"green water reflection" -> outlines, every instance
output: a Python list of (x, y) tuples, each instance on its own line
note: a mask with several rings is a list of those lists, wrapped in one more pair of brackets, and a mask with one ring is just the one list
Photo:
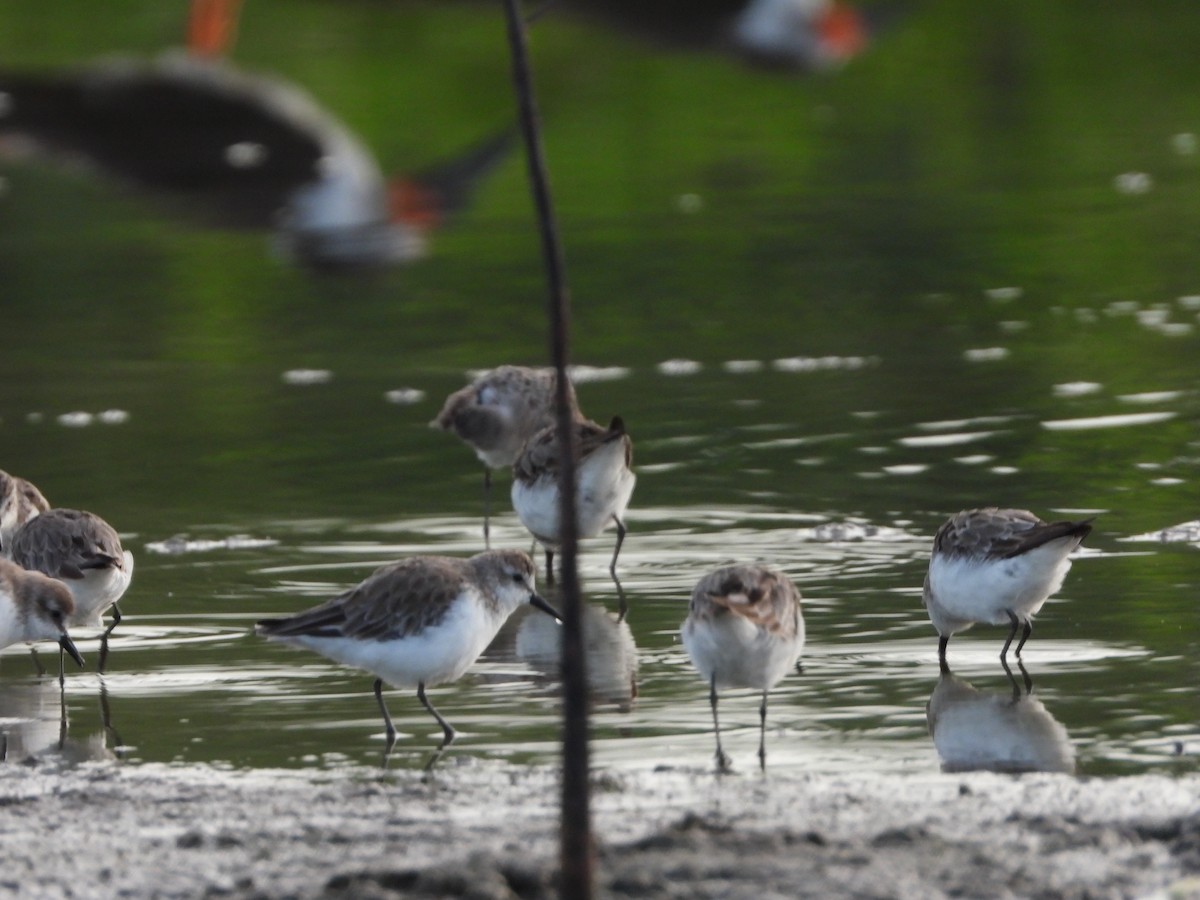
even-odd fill
[[(936, 685), (935, 638), (918, 601), (928, 537), (949, 511), (986, 503), (1101, 512), (1090, 547), (1040, 621), (1028, 652), (1040, 702), (1067, 729), (1085, 773), (1196, 766), (1200, 563), (1195, 546), (1121, 540), (1197, 518), (1200, 157), (1183, 136), (1200, 132), (1199, 23), (1189, 2), (1111, 5), (1016, 2), (993, 9), (949, 3), (916, 4), (866, 55), (835, 76), (811, 79), (755, 71), (713, 54), (665, 52), (618, 32), (548, 15), (534, 32), (548, 150), (567, 248), (578, 361), (628, 369), (626, 377), (579, 385), (581, 403), (598, 420), (620, 412), (634, 435), (640, 476), (621, 565), (638, 665), (637, 700), (597, 709), (597, 761), (614, 766), (705, 765), (710, 751), (704, 691), (674, 638), (690, 587), (710, 565), (757, 557), (788, 568), (806, 595), (808, 675), (786, 679), (773, 703), (772, 765), (925, 771), (938, 765), (923, 709)], [(546, 358), (542, 276), (523, 168), (514, 156), (420, 264), (364, 277), (316, 278), (271, 259), (263, 236), (201, 230), (154, 203), (73, 171), (5, 163), (0, 201), (0, 467), (33, 479), (55, 503), (95, 509), (120, 528), (139, 561), (105, 689), (130, 758), (298, 765), (373, 762), (381, 746), (368, 677), (248, 636), (253, 619), (310, 605), (401, 553), (477, 549), (480, 475), (469, 452), (425, 425), (468, 368)], [(389, 168), (414, 169), (474, 140), (513, 115), (501, 21), (489, 4), (277, 2), (248, 3), (236, 62), (299, 82), (357, 131)], [(461, 684), (438, 689), (436, 703), (464, 735), (455, 753), (550, 761), (554, 756), (554, 684), (516, 654), (514, 635)], [(125, 3), (126, 14), (80, 30), (83, 4), (0, 4), (0, 57), (6, 65), (59, 65), (118, 51), (150, 54), (175, 41), (183, 14), (168, 4)], [(951, 644), (957, 671), (981, 692), (1009, 689), (994, 659), (1002, 636), (987, 628)], [(3, 693), (54, 717), (56, 706), (15, 649), (3, 657)], [(68, 680), (72, 734), (85, 740), (100, 725), (100, 681), (86, 672)], [(179, 533), (215, 540), (242, 533), (276, 540), (274, 546), (167, 555), (146, 548)], [(416, 765), (433, 730), (414, 699), (395, 693), (389, 704)], [(588, 545), (584, 574), (592, 600), (615, 609), (604, 537)], [(756, 709), (748, 698), (729, 702), (730, 750), (751, 757)], [(852, 520), (891, 530), (851, 542), (815, 541), (805, 528)], [(60, 414), (127, 410), (124, 424), (64, 427)], [(284, 371), (329, 369), (328, 383), (287, 384)], [(500, 538), (518, 547), (527, 541), (513, 517), (501, 518)], [(696, 360), (699, 372), (673, 377), (658, 367), (670, 359)], [(1145, 414), (1151, 420), (1077, 428), (1095, 418)], [(398, 387), (425, 392), (408, 406), (386, 400)]]

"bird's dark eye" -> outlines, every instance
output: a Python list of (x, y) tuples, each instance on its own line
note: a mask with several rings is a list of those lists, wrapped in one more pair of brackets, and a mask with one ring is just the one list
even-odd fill
[(61, 623), (63, 620), (63, 613), (59, 610), (54, 610), (51, 615), (53, 622), (57, 624)]
[(517, 572), (512, 575), (513, 582), (519, 584), (524, 584), (525, 580), (525, 576), (519, 572)]

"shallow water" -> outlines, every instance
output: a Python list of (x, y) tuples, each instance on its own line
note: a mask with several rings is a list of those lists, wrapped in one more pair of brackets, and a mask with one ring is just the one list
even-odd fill
[[(961, 745), (939, 753), (931, 737), (926, 708), (939, 682), (935, 636), (919, 601), (930, 536), (944, 513), (933, 508), (942, 483), (973, 471), (990, 499), (1005, 503), (1023, 471), (1005, 472), (1004, 429), (1019, 427), (1046, 443), (1058, 434), (1013, 414), (972, 416), (973, 422), (905, 422), (903, 410), (847, 411), (818, 431), (780, 419), (764, 399), (788, 380), (864, 381), (879, 378), (882, 365), (815, 376), (770, 371), (732, 376), (719, 367), (684, 378), (637, 371), (605, 387), (630, 398), (619, 405), (629, 423), (647, 422), (648, 437), (638, 442), (639, 482), (618, 569), (630, 612), (617, 622), (618, 595), (607, 573), (613, 533), (586, 542), (582, 558), (594, 700), (595, 763), (618, 769), (708, 765), (713, 748), (706, 687), (692, 670), (677, 636), (691, 588), (704, 571), (737, 560), (762, 560), (786, 570), (802, 588), (808, 635), (802, 674), (788, 676), (770, 696), (768, 750), (772, 770), (922, 772), (953, 766)], [(469, 452), (448, 436), (423, 429), (449, 379), (429, 378), (429, 400), (397, 411), (379, 400), (376, 430), (398, 443), (408, 420), (415, 444), (394, 473), (397, 487), (379, 497), (376, 517), (300, 519), (247, 515), (126, 536), (138, 564), (106, 675), (70, 672), (65, 698), (76, 751), (140, 760), (220, 762), (238, 766), (337, 766), (378, 764), (384, 737), (367, 676), (249, 634), (255, 619), (301, 609), (340, 591), (386, 561), (414, 553), (468, 554), (481, 548), (481, 479)], [(972, 728), (986, 750), (1002, 740), (1011, 766), (1042, 766), (1028, 744), (1050, 729), (1060, 764), (1087, 774), (1194, 769), (1200, 740), (1194, 714), (1196, 545), (1129, 540), (1119, 527), (1133, 516), (1123, 509), (1044, 507), (1041, 512), (1100, 516), (1060, 595), (1045, 607), (1024, 656), (1035, 693), (1019, 702), (1049, 724), (1029, 735), (1010, 721), (1014, 687), (997, 660), (1005, 629), (979, 628), (950, 642), (954, 674), (975, 689), (970, 708), (1001, 733)], [(522, 611), (462, 682), (430, 690), (431, 699), (461, 734), (451, 757), (496, 756), (517, 761), (553, 762), (557, 753), (556, 625), (541, 613)], [(54, 750), (59, 720), (53, 678), (36, 679), (22, 649), (12, 648), (2, 660), (10, 747)], [(387, 701), (401, 735), (391, 765), (422, 765), (440, 732), (412, 695), (394, 690)], [(753, 769), (757, 739), (757, 697), (733, 690), (721, 698), (725, 743), (740, 768)], [(402, 516), (405, 478), (430, 479), (443, 472), (446, 512)], [(732, 382), (734, 399), (679, 402), (670, 425), (653, 426), (637, 399), (674, 393), (703, 397)], [(494, 546), (530, 547), (529, 538), (507, 508), (493, 523)], [(35, 430), (54, 442), (116, 436), (43, 422), (8, 427)], [(273, 388), (278, 404), (291, 404), (297, 391), (327, 391), (354, 404), (356, 388), (333, 379), (328, 385)], [(743, 502), (676, 504), (654, 501), (709, 493)], [(855, 500), (843, 509), (807, 500), (812, 485), (824, 499), (842, 494)], [(1055, 415), (1080, 418), (1075, 399), (1061, 401)], [(78, 646), (94, 662), (99, 645), (85, 636)], [(127, 496), (121, 520), (139, 515)], [(108, 705), (111, 730), (105, 735), (101, 696)], [(594, 386), (583, 384), (580, 399), (589, 407)], [(877, 484), (886, 503), (866, 505)], [(713, 420), (725, 422), (716, 434), (703, 435)]]
[[(770, 694), (768, 750), (772, 770), (924, 773), (971, 764), (1069, 768), (1087, 774), (1196, 770), (1199, 755), (1200, 537), (1197, 520), (1200, 271), (1194, 266), (1200, 169), (1183, 136), (1197, 128), (1188, 73), (1160, 71), (1153, 96), (1112, 91), (1107, 40), (1146, 67), (1198, 64), (1155, 48), (1195, 27), (1164, 12), (1142, 44), (1127, 48), (1125, 13), (1096, 14), (1088, 59), (1072, 58), (1056, 82), (1043, 66), (1075, 47), (1017, 41), (1010, 32), (1047, 37), (1063, 24), (1019, 3), (1012, 22), (984, 20), (964, 32), (945, 11), (926, 10), (837, 79), (807, 81), (754, 73), (702, 55), (661, 55), (635, 42), (550, 22), (545, 32), (549, 150), (559, 186), (574, 298), (580, 403), (597, 420), (620, 412), (633, 434), (638, 478), (619, 570), (630, 613), (616, 623), (617, 593), (606, 573), (613, 533), (586, 542), (581, 562), (595, 653), (594, 762), (606, 768), (709, 767), (713, 748), (707, 693), (677, 640), (692, 585), (713, 566), (757, 560), (785, 569), (802, 589), (808, 633), (803, 668)], [(11, 759), (47, 753), (252, 766), (376, 766), (384, 739), (368, 676), (250, 635), (254, 620), (306, 608), (356, 582), (381, 563), (412, 553), (468, 554), (481, 549), (481, 473), (467, 448), (425, 426), (468, 369), (545, 360), (541, 278), (521, 167), (514, 161), (426, 263), (367, 279), (312, 278), (269, 259), (260, 236), (205, 232), (81, 177), (33, 167), (7, 168), (0, 236), (6, 318), (0, 382), (0, 467), (33, 479), (55, 504), (94, 509), (119, 528), (138, 563), (106, 674), (68, 673), (65, 739), (55, 680), (35, 677), (24, 648), (7, 649), (0, 664), (0, 719)], [(931, 535), (949, 512), (991, 503), (1098, 520), (1060, 595), (1045, 606), (1024, 656), (1034, 695), (1017, 700), (997, 658), (1005, 630), (981, 627), (950, 642), (952, 708), (932, 738), (926, 710), (939, 685), (935, 635), (919, 602)], [(461, 735), (446, 762), (484, 756), (552, 763), (557, 755), (553, 627), (537, 614), (516, 615), (468, 676), (429, 695)], [(412, 11), (307, 6), (307, 19), (264, 1), (238, 52), (243, 63), (314, 81), (337, 66), (390, 69)], [(461, 51), (439, 41), (485, 46), (496, 35), (466, 8), (420, 14), (447, 18), (387, 90), (438, 92), (452, 133), (471, 140), (507, 101), (500, 51), (432, 86), (427, 73)], [(381, 78), (374, 70), (322, 92), (394, 160), (416, 166), (433, 151), (385, 117), (361, 112)], [(400, 734), (391, 765), (421, 766), (441, 732), (413, 697), (393, 690), (387, 700)], [(755, 766), (758, 698), (731, 691), (721, 702), (725, 747), (742, 771)], [(148, 19), (83, 48), (76, 28), (46, 59), (159, 46), (167, 26)], [(493, 544), (528, 548), (498, 477)], [(1029, 78), (1050, 78), (1060, 94), (996, 75), (1010, 52)], [(979, 114), (928, 121), (921, 97)], [(290, 46), (334, 35), (299, 69)], [(1034, 93), (1061, 115), (1021, 113)], [(488, 114), (467, 115), (461, 100), (477, 91)], [(78, 644), (93, 665), (98, 643), (85, 634)], [(3, 47), (17, 61), (32, 59), (26, 44)], [(996, 57), (973, 56), (988, 37)], [(1152, 169), (1150, 183), (1120, 177)]]

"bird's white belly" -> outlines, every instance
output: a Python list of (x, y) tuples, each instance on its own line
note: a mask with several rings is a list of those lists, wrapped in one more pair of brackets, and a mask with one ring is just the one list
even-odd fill
[(929, 571), (930, 586), (935, 602), (947, 616), (962, 621), (1007, 625), (1009, 609), (1023, 619), (1035, 615), (1048, 597), (1059, 589), (1071, 564), (1060, 542), (1054, 542), (1011, 559), (982, 559), (939, 556), (932, 560)]
[(439, 624), (398, 640), (364, 640), (347, 637), (330, 638), (303, 636), (292, 639), (296, 643), (320, 653), (342, 664), (371, 672), (395, 687), (416, 687), (421, 681), (430, 686), (456, 680), (472, 665), (498, 632), (502, 619), (484, 609), (479, 603), (458, 601)]
[(717, 687), (738, 687), (768, 690), (794, 667), (802, 651), (804, 640), (803, 622), (794, 639), (783, 639), (736, 615), (726, 615), (718, 618), (702, 620), (687, 619), (681, 632), (682, 641), (691, 660), (706, 682), (711, 682), (715, 674)]
[[(581, 465), (578, 474), (576, 514), (579, 538), (595, 537), (621, 517), (627, 508), (636, 482), (636, 476), (624, 463), (624, 447), (621, 441), (614, 441), (599, 450)], [(512, 501), (522, 523), (538, 540), (553, 546), (560, 541), (559, 494), (556, 478), (547, 476), (529, 483), (513, 480)]]

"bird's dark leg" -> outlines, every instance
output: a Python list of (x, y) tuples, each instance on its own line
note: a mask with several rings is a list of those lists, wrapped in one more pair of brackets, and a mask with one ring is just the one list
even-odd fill
[(553, 549), (547, 547), (545, 550), (545, 559), (547, 584), (554, 584), (555, 582), (553, 565), (554, 553)]
[(759, 751), (760, 767), (761, 771), (765, 772), (765, 764), (766, 756), (765, 743), (767, 704), (768, 691), (764, 690), (760, 707), (760, 744)]
[(710, 704), (712, 712), (716, 742), (716, 751), (715, 756), (718, 772), (722, 774), (728, 773), (731, 769), (731, 760), (724, 752), (721, 746), (719, 723), (717, 708), (718, 698), (715, 672), (710, 681)]
[(99, 658), (97, 671), (102, 674), (105, 670), (109, 649), (109, 635), (122, 620), (122, 616), (118, 606), (115, 602), (111, 608), (113, 618), (111, 623), (103, 633), (101, 641), (101, 649)]
[(1020, 625), (1020, 621), (1016, 615), (1012, 610), (1007, 610), (1006, 613), (1012, 623), (1012, 627), (1009, 635), (1002, 649), (1000, 656), (1002, 663), (1005, 662), (1007, 653)]
[(1031, 694), (1033, 689), (1033, 682), (1022, 661), (1018, 658), (1018, 668), (1021, 673), (1027, 694)]
[(1027, 619), (1024, 623), (1021, 638), (1015, 650), (1015, 656), (1020, 659), (1022, 649), (1032, 632), (1032, 621)]
[(43, 677), (46, 673), (46, 671), (40, 660), (39, 656), (35, 647), (31, 645), (30, 650), (33, 663), (38, 677)]
[(483, 528), (485, 541), (485, 549), (490, 550), (490, 506), (491, 486), (492, 480), (490, 467), (485, 466), (484, 473), (484, 524)]
[(124, 743), (119, 733), (112, 724), (112, 713), (106, 685), (101, 677), (99, 699), (102, 717), (102, 723), (106, 736), (111, 735), (114, 752), (119, 759), (125, 754), (122, 749)]
[(1020, 687), (1012, 672), (1010, 667), (1003, 656), (1001, 660), (1002, 667), (1010, 681), (1012, 686), (1012, 698), (1011, 702), (1015, 704), (1021, 699), (1021, 692)]
[(446, 748), (454, 741), (456, 734), (452, 727), (438, 712), (427, 699), (425, 692), (425, 685), (423, 681), (418, 683), (418, 697), (424, 707), (440, 724), (444, 733), (443, 741), (437, 748), (425, 766), (426, 771), (431, 770)]
[(941, 636), (939, 642), (939, 647), (938, 651), (939, 657), (939, 667), (942, 674), (950, 674), (950, 669), (948, 665), (946, 655), (949, 638), (948, 636)]
[(373, 687), (375, 696), (385, 724), (386, 744), (383, 756), (383, 763), (386, 768), (388, 757), (396, 740), (396, 730), (387, 709), (382, 695), (383, 683), (381, 678), (376, 678)]
[(618, 611), (617, 622), (618, 624), (624, 621), (628, 610), (628, 604), (621, 582), (613, 573), (613, 581), (617, 591), (619, 604), (618, 605)]
[[(1021, 691), (1020, 686), (1017, 681), (1006, 660), (1001, 658), (1002, 667), (1012, 683), (1013, 693), (1012, 702), (1015, 703), (1021, 698)], [(1021, 660), (1017, 657), (1017, 665), (1022, 677), (1022, 681), (1026, 695), (1031, 694), (1033, 689), (1033, 683), (1032, 679)]]
[(619, 517), (614, 516), (612, 520), (616, 523), (617, 535), (613, 555), (610, 564), (610, 573), (615, 581), (617, 559), (627, 532), (626, 527)]
[(69, 727), (67, 706), (65, 696), (65, 686), (64, 682), (60, 681), (60, 727), (58, 749), (60, 752), (64, 749)]

